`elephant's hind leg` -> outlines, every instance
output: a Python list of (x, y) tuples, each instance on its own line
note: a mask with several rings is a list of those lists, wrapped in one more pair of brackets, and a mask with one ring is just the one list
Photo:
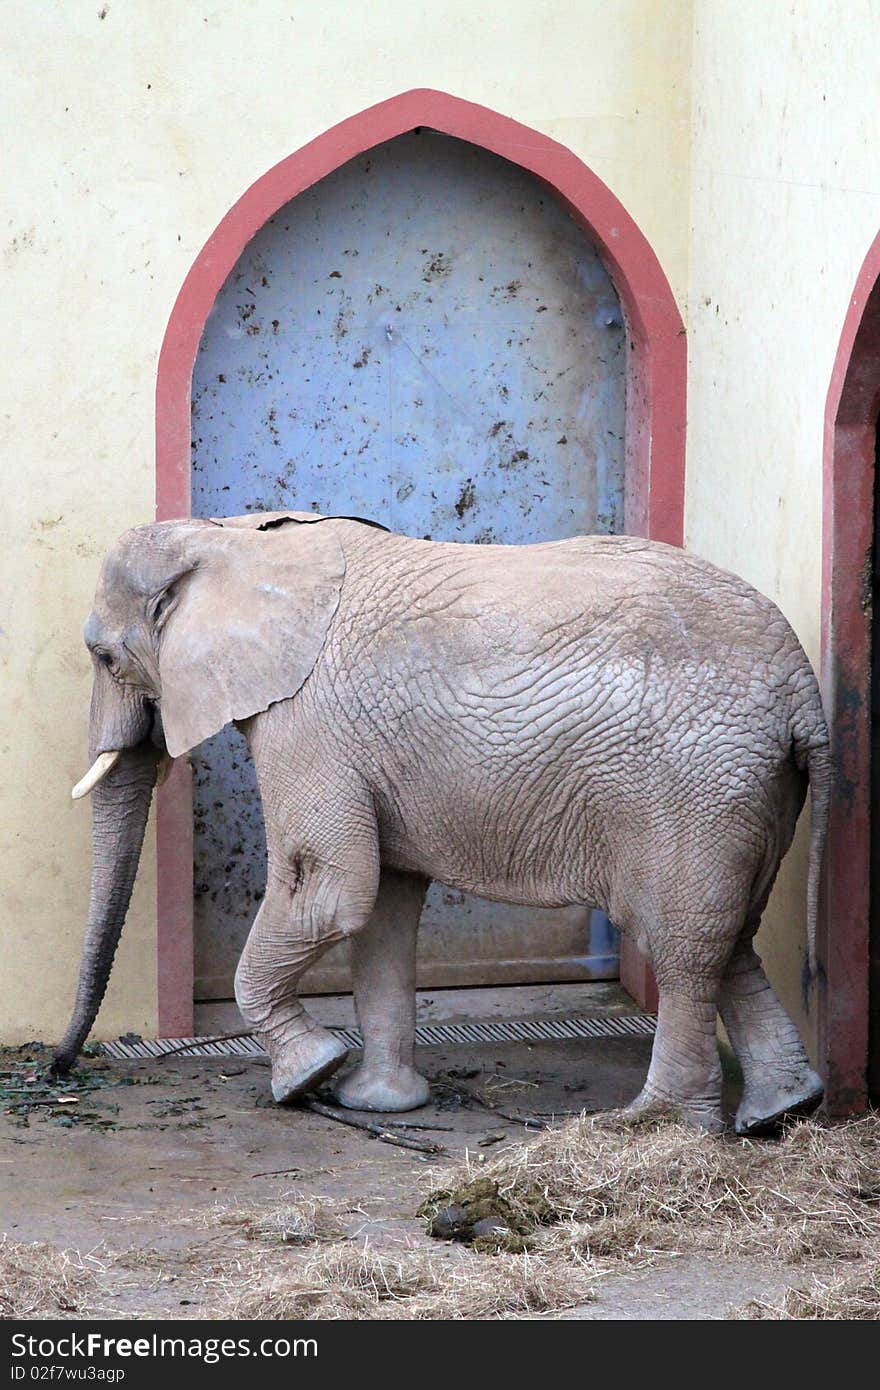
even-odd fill
[(743, 939), (738, 946), (723, 978), (720, 1001), (721, 1015), (732, 1046), (742, 1066), (744, 1081), (744, 1094), (736, 1115), (736, 1131), (742, 1135), (772, 1128), (786, 1114), (804, 1113), (818, 1105), (823, 1093), (822, 1082), (809, 1063), (797, 1030), (780, 1003), (768, 981), (749, 939)]
[(425, 1104), (429, 1098), (428, 1083), (414, 1068), (416, 942), (419, 919), (429, 881), (417, 876), (383, 869), (375, 908), (369, 922), (351, 941), (355, 1004), (364, 1044), (362, 1063), (338, 1082), (335, 1095), (342, 1105), (355, 1109), (386, 1112), (411, 1110)]
[[(721, 981), (742, 917), (726, 903), (684, 918), (679, 907), (659, 904), (645, 933), (649, 941), (659, 994), (658, 1020), (649, 1073), (642, 1091), (629, 1109), (637, 1113), (654, 1108), (673, 1111), (686, 1123), (704, 1131), (719, 1132), (725, 1127), (721, 1108), (722, 1078), (717, 1039), (717, 1020)], [(698, 899), (696, 888), (690, 892), (686, 884), (678, 888), (683, 901)]]
[(717, 1043), (717, 992), (709, 984), (703, 989), (677, 989), (661, 979), (658, 971), (659, 1005), (657, 1028), (648, 1076), (642, 1091), (628, 1108), (631, 1114), (639, 1114), (649, 1110), (669, 1110), (694, 1127), (709, 1132), (718, 1132), (724, 1128), (721, 1107), (722, 1078)]
[(339, 1068), (348, 1053), (344, 1043), (310, 1017), (297, 996), (297, 984), (304, 971), (332, 945), (359, 930), (370, 915), (375, 893), (375, 876), (369, 883), (323, 864), (280, 874), (271, 868), (265, 897), (249, 935), (236, 972), (235, 993), (240, 1012), (268, 1051), (272, 1068), (271, 1087), (275, 1100), (283, 1103), (312, 1088)]

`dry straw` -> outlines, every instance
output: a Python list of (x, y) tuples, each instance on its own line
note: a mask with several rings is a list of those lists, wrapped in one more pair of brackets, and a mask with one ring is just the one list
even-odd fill
[(11, 1242), (3, 1238), (0, 1242), (0, 1319), (68, 1318), (94, 1315), (100, 1305), (102, 1290), (100, 1279), (104, 1266), (94, 1258), (59, 1251), (43, 1243), (27, 1243)]
[(507, 1211), (513, 1210), (522, 1230), (531, 1228), (533, 1244), (543, 1250), (568, 1250), (604, 1261), (649, 1262), (659, 1252), (710, 1251), (728, 1254), (769, 1254), (787, 1263), (820, 1258), (855, 1259), (880, 1249), (880, 1116), (828, 1127), (812, 1122), (793, 1125), (777, 1143), (700, 1135), (668, 1119), (655, 1118), (640, 1124), (611, 1115), (579, 1118), (528, 1143), (517, 1144), (486, 1164), (468, 1161), (453, 1171), (435, 1175), (429, 1210), (451, 1199), (461, 1202), (472, 1185), (493, 1182)]
[(790, 1320), (799, 1319), (822, 1320), (880, 1320), (880, 1259), (866, 1259), (845, 1275), (832, 1278), (814, 1278), (807, 1288), (791, 1288), (778, 1303), (751, 1302), (730, 1315), (736, 1320)]
[(466, 1251), (451, 1259), (419, 1249), (396, 1252), (348, 1244), (322, 1248), (296, 1268), (266, 1280), (261, 1274), (230, 1304), (230, 1315), (249, 1319), (282, 1319), (301, 1318), (343, 1320), (480, 1320), (524, 1317), (556, 1311), (593, 1300), (597, 1273), (587, 1262), (526, 1255), (481, 1256)]
[(215, 1206), (195, 1218), (197, 1224), (204, 1226), (224, 1226), (235, 1228), (248, 1239), (271, 1244), (306, 1246), (319, 1242), (344, 1239), (345, 1231), (332, 1206), (326, 1199), (298, 1195), (273, 1207), (243, 1205)]

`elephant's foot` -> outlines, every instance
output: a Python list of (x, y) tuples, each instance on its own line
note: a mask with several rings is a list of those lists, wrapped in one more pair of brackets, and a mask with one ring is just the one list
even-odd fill
[(794, 1075), (749, 1081), (737, 1112), (735, 1124), (736, 1132), (741, 1135), (751, 1135), (772, 1132), (786, 1119), (810, 1114), (817, 1108), (823, 1096), (823, 1085), (819, 1076), (806, 1064)]
[(394, 1071), (362, 1063), (339, 1081), (335, 1088), (335, 1097), (343, 1107), (357, 1110), (381, 1112), (393, 1112), (413, 1110), (425, 1105), (431, 1096), (427, 1081), (413, 1067), (400, 1067)]
[(722, 1133), (726, 1128), (721, 1109), (720, 1099), (710, 1098), (691, 1098), (680, 1100), (658, 1093), (645, 1086), (639, 1094), (623, 1111), (623, 1115), (637, 1122), (653, 1118), (669, 1117), (677, 1120), (699, 1131), (707, 1133)]
[(335, 1072), (343, 1063), (349, 1051), (340, 1038), (316, 1024), (312, 1029), (296, 1037), (293, 1041), (280, 1045), (276, 1043), (269, 1048), (272, 1065), (271, 1086), (273, 1098), (279, 1103), (283, 1104), (312, 1089)]
[(743, 1071), (744, 1089), (735, 1124), (738, 1134), (757, 1134), (771, 1132), (788, 1116), (808, 1114), (818, 1106), (823, 1094), (822, 1081), (810, 1065), (798, 1032), (771, 987), (749, 941), (739, 946), (731, 961), (722, 986), (721, 1011), (724, 1024)]

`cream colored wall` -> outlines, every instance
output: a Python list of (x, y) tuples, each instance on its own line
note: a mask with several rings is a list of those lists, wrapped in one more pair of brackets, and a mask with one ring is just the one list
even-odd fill
[[(435, 87), (510, 115), (566, 143), (608, 183), (648, 235), (683, 305), (686, 280), (691, 0), (448, 0), (429, 8), (398, 0), (368, 6), (357, 0), (217, 0), (198, 6), (190, 0), (2, 0), (4, 180), (8, 209), (3, 261), (6, 332), (0, 412), (6, 426), (3, 567), (0, 854), (0, 1039), (57, 1038), (71, 1003), (87, 899), (90, 841), (88, 810), (69, 801), (69, 787), (84, 768), (89, 671), (80, 636), (103, 550), (120, 529), (150, 519), (153, 507), (153, 395), (158, 350), (174, 298), (195, 255), (229, 206), (267, 168), (329, 126), (368, 105), (413, 87)], [(149, 1035), (156, 1027), (155, 854), (151, 829), (130, 917), (99, 1028), (104, 1037), (129, 1028)]]
[[(880, 225), (880, 44), (880, 3), (874, 0), (696, 0), (694, 30), (692, 192), (689, 292), (689, 401), (686, 542), (692, 549), (742, 574), (781, 605), (817, 665), (820, 637), (820, 527), (823, 412), (834, 358), (855, 278)], [(785, 864), (759, 939), (768, 970), (789, 1008), (800, 1016), (799, 976), (804, 929), (807, 818), (803, 817), (795, 848)]]

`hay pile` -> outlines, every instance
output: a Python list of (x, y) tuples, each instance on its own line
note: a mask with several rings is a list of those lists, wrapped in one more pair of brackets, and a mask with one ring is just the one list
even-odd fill
[(196, 1216), (196, 1224), (203, 1226), (226, 1226), (236, 1229), (249, 1240), (273, 1244), (305, 1246), (320, 1242), (345, 1239), (345, 1230), (332, 1205), (325, 1200), (301, 1195), (272, 1207), (247, 1206), (240, 1204), (229, 1206), (218, 1205)]
[(788, 1264), (808, 1259), (880, 1257), (880, 1117), (873, 1116), (830, 1128), (811, 1121), (791, 1126), (778, 1143), (701, 1135), (672, 1121), (654, 1117), (643, 1122), (608, 1115), (579, 1118), (528, 1143), (517, 1144), (490, 1162), (465, 1164), (442, 1176), (443, 1186), (431, 1191), (424, 1210), (434, 1224), (451, 1205), (464, 1208), (477, 1192), (484, 1217), (486, 1184), (494, 1185), (503, 1219), (536, 1250), (571, 1253), (606, 1263), (645, 1264), (659, 1253), (702, 1251), (735, 1255), (768, 1255)]
[(789, 1290), (777, 1304), (751, 1302), (731, 1315), (736, 1320), (876, 1320), (880, 1319), (880, 1261), (874, 1259), (862, 1263), (845, 1276), (832, 1279), (814, 1279), (809, 1289), (796, 1288)]
[(558, 1310), (592, 1300), (599, 1271), (585, 1258), (532, 1257), (488, 1259), (462, 1250), (402, 1248), (399, 1243), (382, 1246), (347, 1236), (335, 1203), (294, 1193), (276, 1207), (218, 1206), (194, 1218), (200, 1226), (228, 1226), (264, 1247), (281, 1244), (312, 1248), (306, 1257), (282, 1263), (266, 1249), (238, 1262), (236, 1278), (218, 1282), (228, 1302), (223, 1315), (250, 1319), (317, 1319), (330, 1320), (399, 1319), (479, 1319), (513, 1317)]
[(102, 1286), (99, 1276), (104, 1268), (96, 1260), (62, 1252), (42, 1243), (29, 1244), (9, 1241), (4, 1238), (0, 1241), (0, 1317), (4, 1320), (17, 1319), (93, 1317), (101, 1310)]
[(593, 1300), (598, 1273), (587, 1261), (524, 1255), (483, 1256), (462, 1252), (460, 1258), (443, 1258), (420, 1249), (395, 1251), (346, 1244), (323, 1248), (292, 1269), (266, 1279), (262, 1273), (255, 1276), (248, 1287), (230, 1302), (228, 1316), (250, 1319), (401, 1320), (478, 1320), (520, 1318), (546, 1312), (556, 1312)]

